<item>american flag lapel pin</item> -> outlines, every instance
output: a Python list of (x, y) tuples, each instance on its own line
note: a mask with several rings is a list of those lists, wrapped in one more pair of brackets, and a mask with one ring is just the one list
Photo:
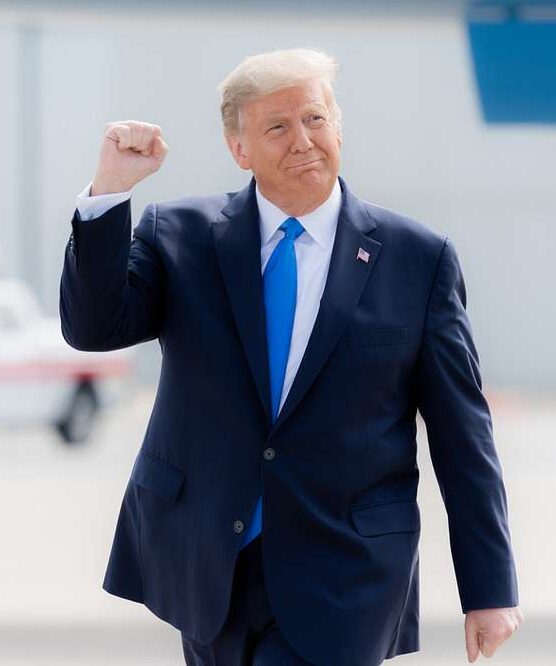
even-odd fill
[(369, 252), (365, 251), (363, 248), (359, 247), (357, 255), (357, 260), (361, 260), (365, 262), (366, 263), (368, 263), (370, 256)]

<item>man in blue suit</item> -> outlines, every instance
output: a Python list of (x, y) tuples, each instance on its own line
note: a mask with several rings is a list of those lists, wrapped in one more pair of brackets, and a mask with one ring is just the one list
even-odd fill
[(63, 336), (75, 349), (109, 351), (158, 338), (162, 353), (160, 380), (152, 413), (125, 492), (103, 587), (112, 594), (143, 603), (160, 618), (180, 630), (186, 663), (198, 666), (375, 666), (394, 656), (419, 650), (419, 558), (420, 512), (417, 502), (416, 411), (424, 417), (433, 465), (448, 516), (451, 548), (463, 614), (469, 662), (494, 652), (523, 622), (508, 524), (506, 496), (466, 306), (466, 293), (461, 267), (452, 242), (421, 223), (359, 199), (340, 176), (341, 114), (332, 89), (337, 63), (328, 54), (312, 49), (290, 49), (248, 57), (221, 83), (223, 132), (236, 163), (253, 174), (248, 186), (236, 192), (149, 204), (132, 234), (129, 197), (133, 185), (160, 168), (168, 148), (157, 125), (135, 121), (108, 123), (93, 181), (78, 198), (60, 284), (60, 310)]

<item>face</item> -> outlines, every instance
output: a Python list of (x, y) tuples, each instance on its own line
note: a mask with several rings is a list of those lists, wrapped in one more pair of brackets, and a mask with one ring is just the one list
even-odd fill
[(241, 168), (252, 171), (263, 195), (291, 215), (299, 215), (315, 208), (328, 197), (337, 178), (340, 165), (341, 134), (335, 128), (331, 104), (332, 92), (322, 80), (314, 79), (305, 83), (279, 90), (245, 104), (240, 111), (240, 129), (237, 135), (228, 136), (227, 141), (234, 158)]

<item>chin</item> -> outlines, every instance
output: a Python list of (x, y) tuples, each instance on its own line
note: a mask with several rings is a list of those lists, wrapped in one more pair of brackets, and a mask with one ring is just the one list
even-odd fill
[(298, 175), (298, 180), (302, 182), (310, 182), (316, 184), (328, 184), (330, 181), (330, 175), (323, 173), (317, 169), (308, 169), (299, 174)]

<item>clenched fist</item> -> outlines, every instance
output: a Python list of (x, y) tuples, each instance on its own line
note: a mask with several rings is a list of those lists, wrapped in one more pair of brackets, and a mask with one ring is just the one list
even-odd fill
[(158, 125), (137, 121), (128, 120), (107, 123), (101, 146), (99, 161), (93, 180), (90, 194), (94, 195), (125, 191), (129, 190), (139, 182), (159, 169), (165, 158), (168, 148), (161, 135), (161, 129)]

